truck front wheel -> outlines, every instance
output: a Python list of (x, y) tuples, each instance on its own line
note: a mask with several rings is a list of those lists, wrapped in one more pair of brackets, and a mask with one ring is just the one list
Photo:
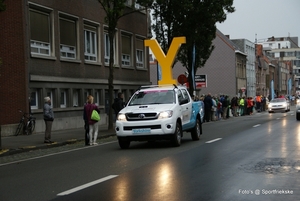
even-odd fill
[(179, 122), (176, 123), (176, 128), (171, 140), (172, 145), (175, 147), (176, 147), (180, 146), (181, 142), (182, 135), (182, 131), (181, 126)]
[(200, 135), (202, 134), (202, 126), (198, 118), (196, 121), (195, 127), (191, 130), (191, 134), (192, 140), (193, 140), (195, 141), (200, 139)]
[(124, 140), (118, 139), (119, 144), (120, 148), (124, 149), (128, 149), (130, 145), (130, 141), (128, 140)]

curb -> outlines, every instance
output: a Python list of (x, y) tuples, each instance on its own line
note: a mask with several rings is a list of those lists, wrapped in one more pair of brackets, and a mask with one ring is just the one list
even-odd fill
[[(35, 150), (52, 148), (62, 146), (69, 144), (74, 144), (74, 143), (83, 141), (86, 139), (70, 139), (63, 142), (55, 142), (48, 144), (41, 145), (35, 146), (26, 146), (14, 149), (6, 149), (0, 150), (0, 157), (12, 155), (22, 153), (31, 151)], [(106, 138), (117, 135), (115, 134), (108, 134), (106, 135), (102, 135), (97, 137), (97, 139), (101, 139)]]

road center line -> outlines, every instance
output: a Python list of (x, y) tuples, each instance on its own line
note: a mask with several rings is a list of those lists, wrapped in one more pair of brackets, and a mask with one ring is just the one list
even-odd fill
[(118, 176), (119, 175), (109, 175), (109, 176), (102, 178), (98, 180), (96, 180), (92, 182), (76, 187), (67, 191), (65, 191), (61, 193), (57, 194), (57, 196), (61, 196), (68, 195), (77, 191), (80, 191), (81, 190), (97, 184), (108, 180), (114, 178)]
[(211, 143), (221, 140), (223, 138), (219, 138), (209, 141), (205, 142), (207, 143)]
[(256, 124), (258, 125), (254, 125), (253, 127), (258, 127), (262, 124)]

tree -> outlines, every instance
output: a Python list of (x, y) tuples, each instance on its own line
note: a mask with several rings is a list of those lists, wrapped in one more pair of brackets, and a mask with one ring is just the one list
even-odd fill
[[(108, 27), (108, 33), (110, 44), (109, 42), (110, 48), (109, 70), (108, 84), (110, 105), (112, 105), (113, 98), (114, 86), (114, 49), (113, 47), (114, 43), (114, 39), (116, 32), (116, 30), (119, 19), (125, 16), (133, 13), (139, 11), (147, 9), (147, 5), (151, 5), (152, 1), (148, 0), (140, 0), (135, 2), (140, 4), (142, 7), (138, 9), (135, 8), (135, 3), (134, 1), (131, 5), (131, 9), (127, 9), (126, 2), (129, 2), (126, 0), (98, 0), (106, 14), (105, 21), (107, 23)], [(113, 127), (113, 113), (111, 107), (109, 110), (109, 120), (108, 129), (112, 129)]]
[[(235, 11), (233, 4), (233, 0), (180, 0), (176, 1), (168, 0), (158, 0), (152, 4), (154, 23), (152, 26), (156, 36), (156, 38), (161, 45), (163, 50), (167, 52), (172, 41), (173, 37), (182, 36), (186, 36), (186, 44), (182, 46), (177, 58), (188, 71), (189, 75), (188, 79), (190, 83), (193, 83), (194, 76), (198, 67), (203, 67), (214, 48), (212, 42), (215, 37), (216, 29), (216, 22), (222, 23), (226, 20), (227, 13), (231, 13)], [(189, 91), (192, 95), (195, 87), (191, 84), (189, 86)]]
[(4, 3), (5, 0), (0, 0), (0, 12), (5, 10), (6, 9), (6, 5)]
[[(4, 4), (4, 0), (0, 0), (0, 12), (5, 10), (6, 9), (6, 5)], [(0, 151), (2, 149), (2, 145), (1, 134), (1, 123), (0, 125)], [(0, 57), (0, 68), (2, 64), (2, 59)]]

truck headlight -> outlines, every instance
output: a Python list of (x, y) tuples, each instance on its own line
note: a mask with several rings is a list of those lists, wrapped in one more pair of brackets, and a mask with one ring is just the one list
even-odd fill
[(300, 104), (300, 99), (297, 99), (296, 102), (296, 104)]
[(126, 121), (126, 115), (122, 113), (119, 113), (117, 117), (117, 120), (120, 121)]
[(166, 111), (160, 112), (158, 119), (161, 119), (168, 118), (172, 117), (173, 113), (173, 111), (170, 110)]

